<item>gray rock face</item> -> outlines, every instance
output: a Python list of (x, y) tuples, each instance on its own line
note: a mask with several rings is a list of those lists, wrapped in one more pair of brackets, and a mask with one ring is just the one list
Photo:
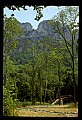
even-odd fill
[[(51, 26), (50, 24), (50, 20), (45, 20), (40, 23), (39, 24), (37, 29), (35, 31), (33, 28), (31, 24), (27, 22), (25, 23), (19, 23), (19, 24), (22, 28), (24, 30), (24, 34), (23, 34), (21, 39), (20, 36), (16, 39), (19, 39), (19, 43), (22, 44), (20, 43), (22, 40), (22, 43), (26, 42), (24, 41), (28, 39), (32, 41), (32, 42), (36, 40), (43, 40), (41, 39), (48, 37), (46, 38), (51, 38), (55, 40), (62, 39), (63, 39), (62, 36), (57, 33), (54, 28), (56, 28), (56, 26)], [(66, 26), (67, 25), (64, 25), (65, 29), (64, 28), (65, 33), (65, 37), (69, 42), (71, 39), (71, 37), (70, 32)], [(60, 28), (58, 28), (62, 30), (60, 31), (63, 32), (62, 29), (62, 24), (60, 24)], [(78, 32), (75, 37), (76, 37), (77, 40), (78, 38)]]
[(60, 38), (59, 34), (55, 33), (57, 34), (54, 34), (54, 30), (49, 24), (49, 20), (46, 20), (44, 21), (39, 24), (37, 29), (36, 30), (32, 29), (32, 25), (29, 23), (20, 23), (20, 25), (24, 31), (24, 34), (21, 36), (23, 36), (22, 39), (28, 39), (33, 41), (34, 40), (40, 40), (44, 38), (45, 37), (52, 37), (53, 39), (58, 38)]
[(49, 24), (49, 20), (44, 20), (46, 21), (41, 22), (38, 27), (37, 30), (39, 34), (42, 34), (40, 35), (44, 37), (49, 36), (53, 36), (54, 35), (54, 31)]
[(25, 32), (30, 31), (32, 31), (32, 25), (28, 22), (24, 23), (19, 23), (22, 28)]
[[(24, 30), (24, 35), (23, 33), (22, 38), (18, 37), (19, 41), (18, 45), (19, 43), (21, 46), (21, 42), (23, 44), (25, 44), (25, 41), (28, 39), (32, 41), (32, 42), (36, 40), (42, 40), (42, 39), (47, 37), (48, 38), (53, 38), (54, 40), (61, 39), (63, 38), (57, 33), (56, 33), (54, 28), (57, 28), (54, 26), (50, 26), (50, 22), (49, 24), (50, 20), (44, 20), (46, 21), (42, 21), (41, 24), (40, 22), (37, 29), (35, 31), (33, 28), (31, 24), (27, 22), (25, 23), (19, 23), (23, 30)], [(69, 31), (66, 26), (65, 24), (65, 35), (66, 39), (71, 40), (70, 32)], [(62, 24), (60, 24), (60, 28), (58, 29), (62, 29), (61, 26), (62, 28)], [(76, 38), (78, 38), (78, 34), (77, 33)]]
[(37, 30), (40, 34), (41, 31), (41, 33), (45, 33), (47, 35), (49, 30), (52, 28), (50, 27), (48, 22), (50, 21), (46, 20), (42, 22), (41, 22), (38, 27)]

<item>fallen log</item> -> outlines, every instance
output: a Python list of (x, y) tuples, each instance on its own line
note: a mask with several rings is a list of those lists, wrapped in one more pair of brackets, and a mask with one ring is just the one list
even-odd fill
[[(54, 105), (59, 103), (59, 99), (57, 99), (51, 104)], [(60, 105), (63, 105), (63, 100), (61, 98)]]

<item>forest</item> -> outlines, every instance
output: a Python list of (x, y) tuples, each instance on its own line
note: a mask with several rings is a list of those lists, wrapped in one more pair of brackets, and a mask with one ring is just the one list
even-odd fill
[[(49, 21), (49, 25), (54, 28), (54, 34), (59, 34), (61, 39), (55, 39), (55, 40), (51, 37), (46, 37), (40, 40), (36, 40), (32, 41), (28, 39), (26, 39), (26, 49), (23, 54), (20, 51), (20, 58), (13, 52), (15, 48), (16, 48), (18, 43), (17, 36), (22, 36), (24, 32), (22, 28), (20, 26), (18, 21), (13, 15), (8, 18), (5, 14), (3, 20), (4, 21), (3, 30), (4, 35), (3, 42), (3, 115), (6, 116), (14, 116), (14, 112), (15, 108), (21, 105), (24, 107), (26, 106), (33, 105), (31, 106), (38, 105), (52, 105), (52, 104), (55, 100), (59, 99), (58, 105), (62, 106), (61, 99), (63, 100), (63, 105), (67, 104), (68, 103), (74, 103), (74, 106), (76, 106), (78, 101), (78, 58), (79, 36), (79, 22), (76, 21), (79, 15), (79, 7), (77, 6), (74, 7), (68, 6), (64, 8), (66, 9), (60, 11), (53, 19)], [(69, 37), (67, 32), (65, 31), (68, 30), (70, 35), (70, 37)], [(67, 99), (63, 98), (67, 97)]]

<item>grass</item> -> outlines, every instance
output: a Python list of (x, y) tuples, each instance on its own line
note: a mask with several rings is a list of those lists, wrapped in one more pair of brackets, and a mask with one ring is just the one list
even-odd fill
[(30, 102), (25, 102), (27, 101), (22, 102), (18, 101), (17, 100), (16, 107), (24, 107), (28, 105), (32, 105), (32, 103)]
[[(73, 103), (68, 104), (64, 105), (59, 105), (61, 106), (57, 105), (50, 105), (47, 103), (46, 103), (43, 105), (39, 105), (38, 106), (39, 102), (36, 103), (36, 105), (30, 105), (32, 103), (27, 102), (26, 103), (22, 103), (22, 106), (20, 108), (16, 108), (15, 111), (15, 112), (18, 114), (14, 116), (18, 116), (33, 117), (78, 117), (78, 103), (76, 108), (73, 104)], [(25, 106), (23, 108), (23, 104), (27, 105)], [(26, 104), (28, 103), (29, 105)]]
[[(16, 106), (17, 107), (23, 107), (27, 106), (32, 105), (32, 102), (25, 101), (23, 102), (17, 101)], [(45, 102), (44, 104), (42, 102), (42, 105), (49, 105), (50, 104)], [(40, 102), (35, 102), (35, 105), (40, 105)]]
[[(45, 101), (43, 105), (43, 102), (41, 104), (41, 105), (45, 106), (44, 105), (50, 105), (50, 104), (46, 102)], [(40, 105), (40, 103), (41, 102), (35, 102), (35, 105)]]
[[(34, 117), (57, 117), (58, 115), (58, 114), (55, 114), (55, 116), (52, 112), (52, 114), (46, 112), (42, 113), (44, 112), (36, 112), (32, 111), (20, 110), (19, 112), (19, 116)], [(60, 113), (59, 116), (63, 117), (62, 113), (60, 116)]]
[(78, 102), (76, 102), (76, 106), (75, 107), (74, 103), (67, 104), (68, 106), (68, 108), (78, 108)]
[[(26, 101), (22, 102), (18, 101), (14, 104), (17, 104), (14, 106), (18, 107), (22, 107), (29, 106), (30, 105), (31, 107), (32, 103), (33, 102)], [(71, 108), (78, 108), (78, 102), (76, 103), (76, 107), (73, 102), (71, 103), (64, 104)], [(50, 104), (45, 102), (43, 105), (43, 101), (41, 104), (43, 106), (48, 105), (46, 106), (54, 106), (52, 104), (50, 105)], [(40, 105), (40, 102), (35, 102), (35, 105)], [(64, 106), (64, 105), (63, 104), (63, 106)]]
[[(32, 111), (24, 109), (19, 109), (18, 112), (19, 110), (18, 115), (18, 116), (22, 116), (31, 117), (66, 117), (68, 115), (70, 117), (78, 117), (78, 114), (79, 113), (75, 110), (77, 109), (71, 108), (66, 108), (68, 109), (62, 108), (63, 109), (58, 108), (54, 109), (56, 108), (53, 109), (49, 108), (48, 110), (47, 108), (45, 112), (41, 112), (33, 111), (32, 109)], [(51, 113), (46, 111), (53, 111), (56, 113)], [(40, 109), (39, 107), (38, 109), (39, 111), (42, 110), (42, 108)], [(77, 113), (76, 115), (73, 113)], [(44, 111), (45, 109), (46, 108), (43, 109)], [(60, 113), (57, 113), (58, 112)]]

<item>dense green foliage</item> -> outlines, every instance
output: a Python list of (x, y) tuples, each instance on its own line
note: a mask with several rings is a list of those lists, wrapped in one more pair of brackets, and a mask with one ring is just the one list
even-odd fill
[[(21, 103), (24, 107), (26, 105), (33, 104), (31, 105), (38, 104), (45, 104), (45, 102), (49, 103), (51, 104), (53, 100), (57, 98), (61, 99), (61, 96), (68, 95), (72, 94), (73, 98), (72, 101), (76, 102), (77, 101), (78, 83), (78, 53), (76, 50), (76, 46), (77, 40), (75, 38), (71, 41), (73, 42), (67, 40), (63, 35), (62, 31), (64, 27), (64, 25), (60, 30), (60, 25), (57, 21), (53, 22), (52, 23), (52, 24), (57, 26), (56, 32), (58, 32), (62, 37), (62, 41), (58, 40), (54, 40), (51, 38), (45, 38), (41, 40), (37, 40), (33, 42), (34, 41), (27, 40), (27, 49), (22, 57), (22, 53), (20, 53), (21, 59), (25, 56), (26, 63), (22, 59), (22, 62), (20, 62), (21, 60), (18, 61), (17, 55), (15, 55), (16, 60), (12, 60), (13, 56), (11, 58), (10, 54), (12, 51), (16, 46), (17, 42), (16, 38), (22, 31), (18, 24), (18, 21), (13, 17), (9, 17), (11, 18), (4, 17), (4, 27), (3, 56), (3, 115), (9, 116), (13, 114), (14, 108), (14, 103), (18, 104), (19, 107)], [(65, 21), (64, 17), (66, 17), (66, 10), (69, 10), (69, 6), (65, 11), (59, 12), (63, 14), (58, 14), (58, 18), (56, 18), (56, 20)], [(71, 32), (70, 31), (70, 36), (74, 35), (80, 30), (76, 29), (72, 30), (72, 28), (68, 26), (68, 27)], [(72, 22), (72, 27), (74, 27), (73, 20)], [(72, 9), (70, 10), (75, 10), (73, 9)], [(70, 101), (71, 100), (67, 101), (70, 102)]]
[(13, 110), (12, 112), (13, 108), (13, 101), (11, 97), (10, 93), (3, 85), (3, 115), (6, 116), (12, 116), (13, 114)]
[(17, 94), (16, 79), (16, 75), (15, 77), (17, 67), (15, 66), (13, 62), (10, 58), (9, 54), (12, 52), (13, 48), (15, 48), (17, 43), (16, 38), (16, 36), (20, 34), (22, 31), (18, 24), (18, 20), (17, 22), (16, 18), (12, 17), (8, 18), (5, 15), (4, 18), (4, 32), (3, 47), (3, 85), (4, 87), (3, 94), (4, 92), (3, 97), (3, 104), (4, 102), (3, 106), (4, 110), (3, 111), (3, 115), (11, 116), (10, 115), (12, 114), (13, 115), (12, 111), (14, 110), (13, 108), (15, 107), (12, 105), (15, 105), (10, 103), (13, 102), (14, 104), (14, 99), (16, 99)]

